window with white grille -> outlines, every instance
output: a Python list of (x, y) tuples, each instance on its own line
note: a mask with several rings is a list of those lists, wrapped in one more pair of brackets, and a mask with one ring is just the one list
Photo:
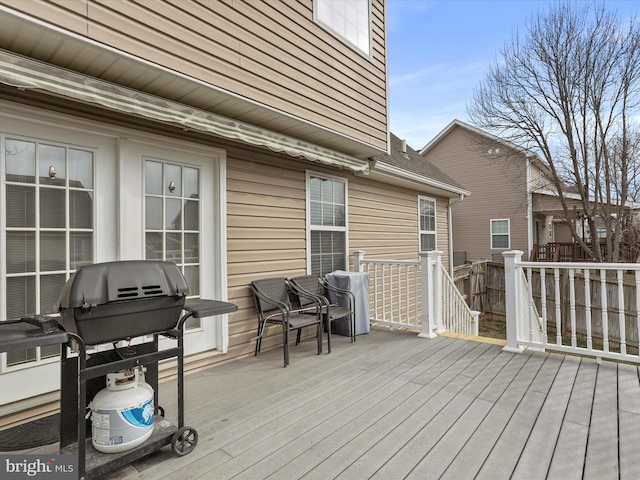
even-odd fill
[(419, 226), (420, 248), (420, 252), (426, 252), (436, 250), (436, 202), (434, 199), (425, 197), (418, 197), (419, 207)]
[[(0, 312), (7, 320), (35, 314), (55, 314), (60, 293), (70, 274), (81, 266), (94, 262), (94, 151), (54, 142), (8, 136), (2, 137), (4, 204), (4, 255), (7, 260), (4, 275), (4, 312)], [(6, 367), (31, 362), (59, 354), (59, 346), (55, 346), (8, 353), (6, 359)]]
[[(155, 159), (145, 159), (145, 259), (170, 261), (176, 263), (181, 269), (187, 281), (190, 297), (200, 296), (200, 170), (194, 167), (170, 163)], [(200, 326), (199, 319), (190, 318), (186, 328), (195, 328)]]
[(307, 181), (308, 264), (310, 273), (323, 275), (336, 270), (345, 270), (347, 263), (347, 185), (346, 180), (309, 174), (307, 174)]

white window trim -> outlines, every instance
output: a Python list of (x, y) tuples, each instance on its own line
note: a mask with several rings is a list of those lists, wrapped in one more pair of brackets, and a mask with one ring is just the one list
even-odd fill
[[(490, 219), (490, 246), (491, 250), (507, 250), (511, 249), (511, 242), (510, 223), (510, 219), (506, 218), (499, 218), (495, 219)], [(507, 231), (508, 247), (494, 247), (493, 244), (494, 233), (493, 230), (493, 223), (499, 221), (507, 221)], [(503, 235), (502, 233), (498, 235)]]
[(316, 177), (330, 179), (344, 183), (345, 189), (345, 227), (337, 227), (313, 226), (313, 230), (338, 231), (345, 231), (345, 261), (344, 270), (348, 270), (349, 262), (349, 231), (348, 227), (349, 223), (348, 192), (348, 181), (346, 178), (332, 175), (315, 171), (307, 170), (305, 178), (305, 194), (306, 200), (305, 207), (306, 229), (306, 264), (307, 274), (311, 274), (311, 232), (312, 228), (310, 210), (311, 212), (311, 193), (309, 187), (309, 181), (311, 177)]
[(368, 0), (368, 39), (369, 47), (367, 52), (363, 50), (338, 32), (318, 19), (317, 8), (317, 1), (313, 0), (313, 15), (314, 23), (322, 28), (327, 32), (340, 41), (359, 54), (368, 59), (373, 59), (373, 49), (372, 45), (373, 37), (372, 33), (371, 8), (371, 1)]
[[(422, 245), (421, 238), (422, 234), (433, 234), (435, 242), (434, 250), (437, 250), (437, 202), (435, 198), (431, 197), (422, 196), (418, 196), (418, 209), (417, 213), (418, 217), (418, 248), (420, 253), (426, 253), (422, 251)], [(429, 201), (433, 202), (434, 206), (434, 229), (433, 231), (421, 229), (421, 210), (420, 208), (422, 200)]]

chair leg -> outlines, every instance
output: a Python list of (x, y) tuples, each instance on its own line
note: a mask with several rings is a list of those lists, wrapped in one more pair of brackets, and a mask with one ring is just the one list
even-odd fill
[(317, 325), (317, 338), (318, 354), (319, 356), (322, 352), (322, 330), (323, 320), (320, 320)]
[(289, 330), (287, 327), (287, 325), (283, 325), (283, 339), (284, 361), (284, 367), (287, 367), (289, 363)]
[(351, 315), (352, 321), (352, 329), (351, 342), (355, 342), (356, 340), (356, 325), (355, 314), (353, 314)]
[(301, 339), (301, 328), (298, 328), (297, 331), (296, 341), (296, 345), (298, 345), (300, 343)]
[(255, 356), (257, 356), (261, 349), (261, 344), (264, 327), (264, 323), (259, 323), (256, 342), (254, 357)]
[(328, 353), (331, 353), (331, 322), (330, 318), (326, 317), (326, 319), (324, 323), (327, 329), (327, 339), (328, 349)]

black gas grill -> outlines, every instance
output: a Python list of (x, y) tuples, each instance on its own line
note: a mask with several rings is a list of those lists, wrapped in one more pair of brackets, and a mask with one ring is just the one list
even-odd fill
[[(62, 325), (69, 339), (68, 344), (77, 347), (78, 356), (68, 356), (66, 347), (61, 351), (61, 419), (60, 452), (79, 456), (79, 478), (90, 479), (122, 466), (169, 444), (177, 455), (189, 454), (198, 442), (196, 429), (184, 425), (184, 348), (183, 333), (185, 321), (189, 318), (203, 318), (232, 312), (237, 309), (236, 305), (216, 300), (196, 299), (185, 300), (189, 290), (186, 281), (175, 263), (160, 261), (120, 261), (88, 265), (81, 268), (66, 282), (59, 299), (59, 309)], [(96, 451), (91, 445), (89, 424), (84, 419), (87, 404), (94, 397), (88, 382), (96, 382), (104, 386), (104, 374), (134, 368), (141, 365), (146, 368), (146, 381), (154, 390), (155, 419), (153, 434), (142, 445), (120, 453), (103, 454)], [(172, 358), (177, 359), (177, 426), (165, 420), (162, 408), (158, 406), (158, 362)], [(87, 352), (86, 346), (120, 341), (143, 336), (149, 337), (126, 348), (126, 356), (114, 342), (114, 350)], [(176, 346), (159, 349), (159, 336), (176, 340)]]
[(122, 261), (95, 264), (81, 267), (65, 284), (59, 299), (59, 309), (65, 330), (76, 334), (81, 337), (86, 345), (91, 345), (116, 341), (143, 335), (167, 331), (176, 327), (185, 303), (188, 287), (184, 278), (177, 265), (171, 262), (155, 261)]
[[(90, 480), (136, 460), (169, 444), (177, 455), (186, 455), (194, 449), (198, 438), (196, 430), (184, 424), (184, 325), (188, 318), (205, 318), (237, 311), (237, 306), (227, 302), (204, 299), (186, 299), (189, 287), (175, 263), (158, 261), (122, 261), (89, 265), (81, 268), (67, 281), (59, 298), (62, 329), (55, 318), (36, 315), (17, 321), (0, 321), (0, 352), (61, 344), (60, 453), (78, 457), (78, 478)], [(146, 381), (154, 390), (155, 421), (152, 436), (141, 445), (126, 451), (106, 454), (98, 452), (92, 447), (90, 422), (85, 419), (87, 406), (93, 397), (88, 384), (95, 381), (103, 389), (107, 373), (136, 368), (141, 365), (146, 368)], [(158, 406), (158, 362), (173, 358), (177, 360), (177, 426), (164, 419), (164, 410)], [(125, 356), (115, 342), (113, 349), (87, 351), (86, 346), (118, 341), (147, 336), (126, 348)], [(175, 346), (159, 347), (159, 336), (175, 340)]]

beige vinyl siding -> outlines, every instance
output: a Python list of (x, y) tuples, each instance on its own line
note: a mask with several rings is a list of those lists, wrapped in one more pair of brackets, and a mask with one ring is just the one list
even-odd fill
[(466, 129), (456, 126), (425, 154), (425, 158), (471, 192), (471, 195), (453, 207), (453, 251), (466, 251), (468, 259), (491, 258), (493, 254), (500, 254), (504, 249), (491, 249), (491, 219), (510, 219), (510, 248), (528, 252), (527, 198), (526, 177), (526, 162), (523, 156), (512, 154), (503, 146), (499, 154), (488, 155), (489, 148), (495, 149), (495, 144), (483, 143), (482, 138)]
[[(418, 213), (418, 192), (369, 181), (364, 177), (356, 177), (349, 180), (349, 211), (350, 269), (353, 265), (352, 253), (356, 250), (364, 250), (366, 257), (381, 259), (408, 260), (416, 260), (419, 256)], [(437, 249), (445, 253), (445, 265), (448, 264), (447, 199), (432, 197), (436, 200), (436, 219)]]
[[(277, 164), (269, 164), (269, 154), (256, 151), (229, 151), (227, 175), (227, 259), (229, 300), (238, 305), (239, 310), (229, 320), (229, 357), (253, 353), (255, 346), (254, 338), (258, 329), (253, 299), (248, 286), (251, 281), (258, 278), (279, 276), (290, 277), (306, 273), (305, 173), (292, 161), (279, 159)], [(263, 342), (263, 349), (282, 344), (281, 330), (270, 326)]]
[[(102, 0), (67, 2), (54, 2), (3, 0), (3, 4), (78, 34), (190, 76), (286, 113), (339, 132), (386, 151), (387, 129), (386, 62), (383, 0), (373, 0), (371, 4), (372, 32), (372, 58), (361, 55), (314, 23), (312, 0), (262, 1), (159, 1), (155, 0), (123, 1)], [(223, 106), (216, 106), (216, 112), (234, 117), (238, 112), (226, 112)], [(93, 75), (108, 76), (108, 72), (82, 72)], [(134, 86), (144, 91), (146, 85)], [(164, 92), (168, 98), (172, 98), (171, 92)], [(163, 94), (161, 87), (156, 93)]]

